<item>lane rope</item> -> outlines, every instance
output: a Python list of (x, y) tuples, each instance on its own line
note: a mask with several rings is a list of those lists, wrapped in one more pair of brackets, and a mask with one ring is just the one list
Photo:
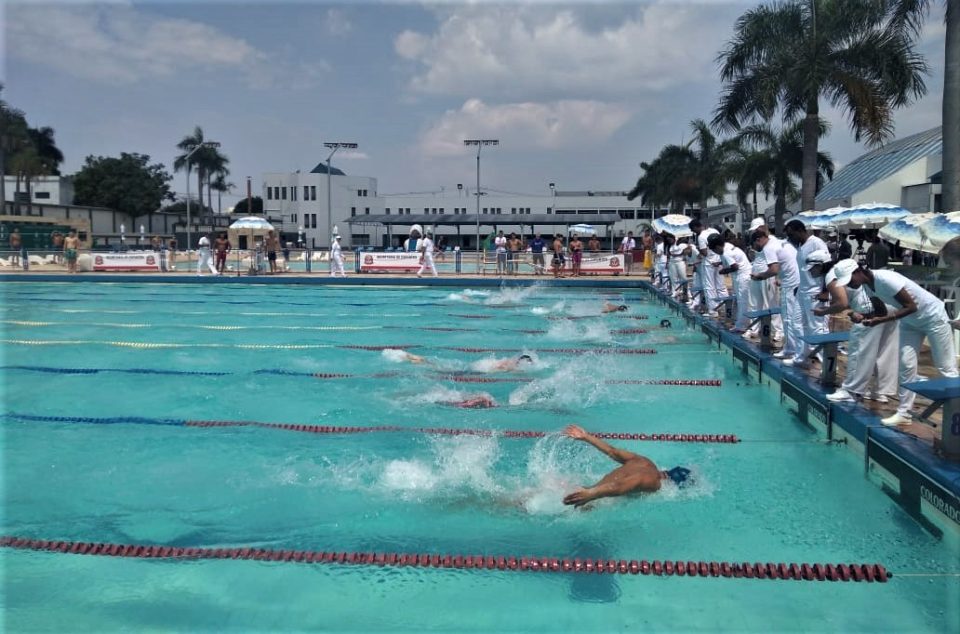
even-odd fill
[[(7, 418), (21, 421), (108, 425), (115, 424), (136, 424), (187, 427), (252, 427), (320, 434), (342, 435), (347, 434), (394, 432), (403, 433), (419, 433), (437, 435), (462, 435), (487, 437), (500, 436), (507, 438), (541, 438), (558, 432), (523, 430), (498, 430), (470, 428), (421, 427), (405, 427), (393, 425), (359, 426), (338, 426), (292, 423), (273, 423), (254, 421), (212, 420), (195, 420), (133, 416), (97, 417), (35, 415), (10, 412), (3, 415)], [(734, 434), (680, 434), (605, 432), (589, 432), (594, 436), (605, 439), (659, 442), (707, 443), (714, 444), (737, 444), (741, 440)]]
[(223, 559), (328, 564), (456, 569), (473, 569), (565, 573), (640, 575), (716, 578), (742, 578), (760, 580), (777, 580), (885, 583), (895, 575), (878, 563), (869, 564), (749, 563), (708, 561), (597, 559), (587, 558), (410, 553), (289, 550), (254, 548), (218, 548), (44, 540), (4, 535), (0, 540), (0, 547), (15, 549), (70, 554), (148, 559), (171, 559), (176, 560)]

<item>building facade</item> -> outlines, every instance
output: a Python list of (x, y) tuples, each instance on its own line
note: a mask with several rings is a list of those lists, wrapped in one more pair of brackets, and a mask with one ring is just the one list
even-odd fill
[(17, 176), (4, 176), (4, 195), (7, 202), (19, 201), (22, 205), (28, 203), (26, 202), (53, 205), (72, 205), (74, 198), (74, 190), (72, 178), (63, 176), (40, 176), (30, 179), (29, 188), (24, 180), (20, 179), (19, 185), (20, 189), (19, 197), (17, 191)]

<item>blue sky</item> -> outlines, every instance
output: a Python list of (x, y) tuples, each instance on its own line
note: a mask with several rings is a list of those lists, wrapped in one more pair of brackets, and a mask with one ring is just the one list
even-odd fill
[[(682, 1), (545, 3), (265, 2), (41, 3), (12, 0), (3, 9), (4, 99), (26, 112), (30, 125), (54, 127), (68, 174), (79, 168), (87, 155), (118, 155), (121, 151), (145, 153), (171, 170), (177, 142), (199, 124), (231, 160), (231, 180), (241, 195), (249, 174), (257, 192), (262, 172), (308, 170), (326, 157), (323, 141), (358, 142), (358, 151), (336, 155), (335, 164), (347, 172), (378, 177), (380, 193), (438, 190), (475, 182), (475, 155), (461, 145), (464, 137), (500, 138), (501, 146), (483, 151), (483, 186), (515, 192), (545, 192), (550, 181), (560, 189), (629, 190), (639, 174), (638, 162), (653, 158), (664, 144), (690, 140), (689, 120), (710, 117), (720, 89), (714, 56), (731, 36), (734, 20), (755, 3)], [(925, 99), (897, 114), (897, 134), (901, 136), (940, 125), (944, 39), (942, 3), (937, 3), (920, 42), (932, 70)], [(861, 154), (841, 114), (826, 109), (834, 129), (821, 145), (841, 165)], [(184, 191), (184, 175), (177, 174), (172, 188)]]

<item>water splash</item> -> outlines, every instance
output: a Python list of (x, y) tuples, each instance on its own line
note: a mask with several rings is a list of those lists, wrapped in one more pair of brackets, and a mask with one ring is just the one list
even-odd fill
[(588, 322), (560, 321), (552, 324), (545, 336), (549, 339), (572, 342), (587, 342), (608, 343), (613, 340), (610, 330), (604, 322), (592, 320)]

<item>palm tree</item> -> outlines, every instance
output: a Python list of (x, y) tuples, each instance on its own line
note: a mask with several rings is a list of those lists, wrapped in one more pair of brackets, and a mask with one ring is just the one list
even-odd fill
[(753, 8), (737, 20), (734, 37), (719, 55), (722, 80), (727, 83), (712, 121), (717, 128), (738, 130), (745, 124), (761, 119), (769, 121), (779, 109), (785, 122), (803, 117), (802, 207), (806, 210), (815, 208), (820, 98), (846, 112), (856, 141), (864, 137), (870, 145), (878, 145), (893, 134), (893, 110), (906, 105), (926, 92), (923, 76), (928, 70), (923, 57), (914, 51), (912, 39), (905, 29), (896, 26), (892, 0), (789, 0), (785, 2)]
[[(945, 64), (942, 109), (942, 130), (943, 144), (942, 167), (943, 172), (942, 187), (942, 207), (947, 212), (960, 210), (960, 5), (954, 0), (945, 0)], [(919, 34), (931, 4), (931, 0), (891, 0), (894, 4), (892, 26), (903, 29), (909, 35), (915, 36)]]
[[(13, 155), (28, 143), (27, 125), (23, 111), (10, 106), (4, 100), (0, 99), (0, 210), (5, 211), (5, 176), (8, 171), (7, 158)], [(0, 92), (4, 86), (0, 84)]]
[(707, 123), (700, 119), (696, 119), (691, 122), (691, 126), (694, 132), (694, 138), (686, 147), (690, 147), (696, 142), (696, 149), (694, 153), (698, 185), (700, 212), (705, 211), (709, 198), (714, 198), (722, 202), (727, 192), (727, 186), (729, 175), (729, 163), (734, 155), (737, 144), (736, 138), (718, 142)]
[[(756, 154), (750, 161), (751, 178), (757, 183), (769, 183), (770, 189), (775, 197), (775, 221), (776, 233), (781, 234), (783, 227), (783, 217), (786, 211), (788, 199), (796, 199), (797, 191), (794, 179), (802, 174), (805, 147), (803, 142), (804, 136), (805, 121), (799, 121), (777, 131), (773, 129), (767, 124), (753, 124), (742, 129), (738, 137), (745, 147), (753, 148)], [(832, 179), (834, 170), (832, 161), (827, 153), (817, 152), (817, 172), (815, 193), (819, 190), (824, 178)], [(817, 133), (818, 137), (826, 134), (828, 130), (827, 123), (819, 119)]]
[[(205, 142), (204, 133), (200, 126), (196, 126), (193, 134), (184, 137), (177, 145), (178, 149), (184, 152), (174, 160), (174, 170), (179, 171), (186, 168), (188, 173), (192, 164), (197, 170), (198, 198), (202, 204), (204, 182), (208, 182), (208, 207), (211, 206), (212, 195), (209, 186), (209, 179), (217, 172), (225, 168), (229, 161), (227, 157), (220, 153), (216, 147), (208, 145), (197, 148)], [(195, 150), (189, 161), (190, 165), (187, 165), (187, 156)]]
[[(19, 200), (21, 181), (26, 185), (27, 203), (27, 215), (31, 213), (32, 207), (31, 182), (37, 176), (49, 174), (49, 165), (32, 144), (27, 144), (9, 159), (9, 166), (16, 176), (16, 193), (15, 200)], [(19, 210), (19, 201), (16, 206)]]
[[(758, 192), (762, 191), (767, 198), (772, 194), (773, 184), (772, 179), (766, 167), (766, 153), (742, 147), (738, 147), (728, 166), (728, 175), (731, 181), (736, 183), (736, 196), (738, 205), (742, 209), (751, 209), (748, 220), (752, 220), (758, 214)], [(749, 201), (752, 195), (752, 203)]]
[(229, 175), (229, 171), (226, 166), (230, 161), (225, 155), (221, 154), (217, 148), (211, 147), (207, 156), (204, 157), (207, 176), (207, 181), (208, 207), (212, 208), (212, 192), (215, 188), (213, 183), (216, 178), (220, 177), (224, 178)]
[(30, 128), (28, 131), (28, 136), (36, 149), (37, 153), (46, 166), (48, 175), (60, 175), (58, 167), (64, 160), (64, 156), (60, 150), (56, 145), (54, 138), (55, 133), (53, 128), (47, 126), (40, 128)]
[(221, 202), (221, 195), (224, 193), (229, 193), (236, 185), (226, 180), (230, 172), (225, 168), (217, 172), (211, 184), (212, 189), (218, 192), (218, 203), (217, 212), (219, 215), (222, 211)]
[(701, 192), (696, 154), (686, 146), (668, 145), (663, 148), (657, 158), (650, 163), (640, 163), (645, 172), (640, 178), (635, 186), (626, 196), (629, 201), (641, 196), (643, 204), (652, 204), (658, 206), (669, 203), (672, 213), (682, 213), (685, 207), (699, 201)]

